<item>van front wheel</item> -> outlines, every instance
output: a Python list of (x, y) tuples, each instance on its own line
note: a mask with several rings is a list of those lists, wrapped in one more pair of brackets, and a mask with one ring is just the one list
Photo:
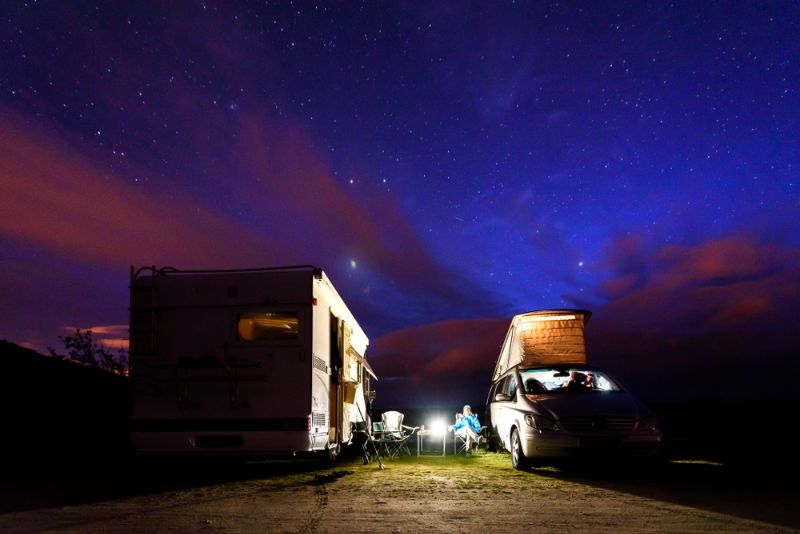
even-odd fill
[(519, 431), (515, 428), (512, 432), (511, 437), (511, 449), (512, 465), (515, 469), (522, 470), (527, 470), (530, 466), (530, 461), (523, 453), (521, 445), (521, 440), (519, 435)]

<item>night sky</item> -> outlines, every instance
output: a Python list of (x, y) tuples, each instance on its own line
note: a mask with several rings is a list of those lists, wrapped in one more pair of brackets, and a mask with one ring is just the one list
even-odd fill
[(252, 267), (307, 263), (323, 266), (371, 339), (368, 355), (380, 377), (377, 403), (387, 405), (483, 403), (500, 344), (513, 314), (540, 308), (581, 307), (595, 312), (586, 329), (590, 358), (647, 400), (763, 396), (793, 390), (777, 378), (800, 371), (796, 355), (800, 293), (800, 5), (796, 2), (575, 3), (477, 2), (205, 3), (2, 2), (0, 13), (0, 337), (43, 351), (71, 329), (91, 327), (110, 343), (126, 337), (129, 265), (169, 265), (184, 269)]

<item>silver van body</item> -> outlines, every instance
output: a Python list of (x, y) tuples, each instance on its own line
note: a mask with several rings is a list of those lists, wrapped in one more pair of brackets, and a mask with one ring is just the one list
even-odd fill
[[(609, 376), (596, 368), (583, 365), (559, 365), (537, 368), (512, 368), (492, 384), (487, 401), (487, 411), (492, 438), (511, 453), (514, 467), (526, 468), (537, 459), (548, 458), (589, 457), (616, 455), (655, 456), (659, 451), (662, 438), (657, 419), (647, 408)], [(579, 375), (591, 377), (595, 382), (593, 387), (580, 384), (571, 378)], [(532, 377), (550, 377), (549, 383)]]

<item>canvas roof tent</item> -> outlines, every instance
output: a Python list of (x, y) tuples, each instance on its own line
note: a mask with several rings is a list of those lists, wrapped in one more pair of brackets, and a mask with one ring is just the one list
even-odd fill
[(567, 364), (586, 364), (586, 354), (584, 332), (585, 326), (591, 316), (591, 312), (585, 310), (567, 309), (541, 310), (518, 315), (513, 318), (504, 342), (494, 371), (493, 380), (496, 380), (509, 369), (517, 365), (525, 367), (534, 367), (542, 365)]

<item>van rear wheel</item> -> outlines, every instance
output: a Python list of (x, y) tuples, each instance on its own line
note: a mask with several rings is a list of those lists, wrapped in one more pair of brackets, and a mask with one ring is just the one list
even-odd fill
[(512, 430), (511, 439), (511, 449), (512, 465), (515, 469), (522, 470), (527, 470), (530, 466), (531, 462), (524, 454), (521, 445), (521, 440), (519, 434), (519, 432), (516, 428)]

